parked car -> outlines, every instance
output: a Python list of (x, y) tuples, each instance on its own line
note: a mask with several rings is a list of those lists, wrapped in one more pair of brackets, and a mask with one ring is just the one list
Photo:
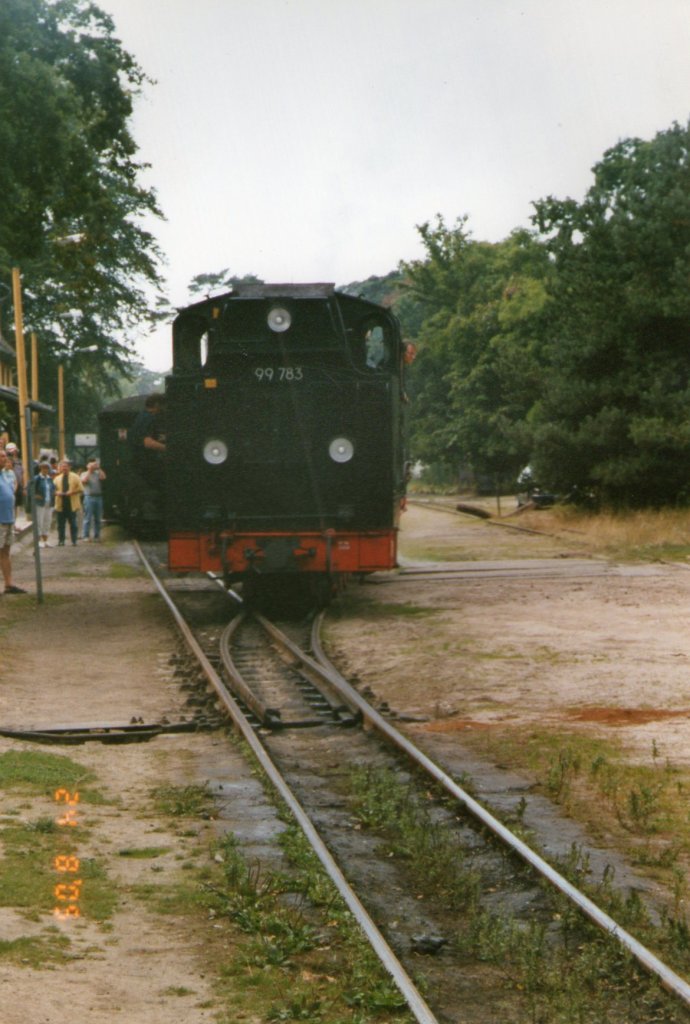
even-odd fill
[(531, 467), (528, 464), (519, 474), (517, 480), (517, 489), (516, 498), (518, 507), (523, 507), (530, 505), (541, 509), (550, 507), (555, 503), (557, 499), (555, 495), (542, 490), (537, 483), (534, 477)]

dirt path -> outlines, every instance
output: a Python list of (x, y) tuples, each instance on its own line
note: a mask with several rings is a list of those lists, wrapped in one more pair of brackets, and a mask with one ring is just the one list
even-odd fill
[[(439, 534), (447, 550), (461, 557), (447, 566), (472, 570), (458, 577), (403, 576), (394, 582), (365, 585), (357, 595), (372, 606), (384, 604), (387, 615), (373, 614), (370, 621), (344, 616), (333, 625), (331, 634), (347, 670), (399, 713), (430, 720), (420, 730), (487, 729), (498, 723), (560, 725), (596, 733), (616, 729), (628, 750), (641, 759), (651, 758), (652, 750), (680, 765), (690, 761), (690, 567), (659, 564), (611, 566), (597, 560), (585, 574), (579, 550), (532, 534), (503, 533), (485, 523), (413, 507), (403, 521), (402, 550), (418, 550), (421, 538)], [(509, 578), (482, 578), (482, 565), (494, 566), (496, 549), (515, 561), (502, 561), (502, 566), (520, 565), (522, 574)], [(539, 575), (535, 560), (544, 557), (562, 556), (559, 575)], [(470, 553), (474, 560), (461, 562)]]
[[(92, 742), (77, 746), (37, 746), (0, 737), (0, 756), (9, 751), (43, 751), (69, 758), (96, 774), (95, 785), (106, 802), (78, 804), (75, 833), (81, 865), (105, 864), (116, 909), (105, 923), (84, 916), (59, 921), (47, 913), (37, 917), (7, 906), (0, 908), (0, 940), (31, 940), (48, 945), (60, 936), (69, 940), (68, 952), (36, 969), (30, 954), (0, 958), (0, 1000), (2, 1024), (63, 1024), (68, 1021), (109, 1024), (202, 1024), (216, 1019), (219, 1006), (213, 990), (214, 972), (207, 969), (211, 942), (229, 956), (224, 925), (175, 911), (173, 894), (186, 866), (205, 863), (215, 833), (231, 827), (250, 844), (274, 817), (249, 769), (222, 739), (204, 734), (165, 735), (148, 743), (111, 746)], [(0, 598), (0, 633), (3, 648), (0, 687), (0, 721), (5, 728), (63, 724), (129, 723), (134, 717), (149, 722), (190, 716), (172, 658), (180, 644), (149, 580), (134, 567), (130, 545), (108, 543), (49, 549), (43, 553), (45, 604), (37, 606), (33, 596)], [(181, 819), (173, 822), (154, 810), (151, 792), (155, 787), (197, 784), (207, 781), (219, 797), (219, 820), (202, 829)], [(6, 790), (0, 828), (55, 819), (60, 810), (48, 794), (39, 796)], [(33, 567), (29, 552), (15, 556), (16, 581), (33, 590)], [(240, 787), (257, 812), (251, 820), (235, 821), (232, 796)], [(166, 913), (160, 913), (159, 898), (167, 897)], [(85, 899), (90, 878), (85, 874), (82, 895)], [(45, 873), (46, 865), (37, 863), (34, 870)]]

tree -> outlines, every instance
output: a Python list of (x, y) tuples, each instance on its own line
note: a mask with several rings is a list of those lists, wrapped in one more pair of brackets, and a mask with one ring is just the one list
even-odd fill
[(413, 455), (426, 461), (452, 463), (473, 469), (476, 476), (496, 481), (513, 479), (530, 456), (531, 434), (527, 416), (540, 394), (545, 358), (548, 317), (546, 282), (550, 273), (548, 254), (529, 231), (518, 230), (501, 243), (476, 242), (470, 238), (464, 217), (449, 229), (439, 217), (434, 227), (424, 223), (419, 229), (427, 251), (427, 259), (404, 265), (412, 292), (428, 311), (421, 329), (419, 357), (412, 368), (410, 390), (412, 398), (411, 426)]
[(196, 275), (191, 281), (188, 287), (190, 296), (207, 296), (214, 292), (228, 291), (239, 285), (250, 283), (259, 284), (264, 283), (255, 274), (247, 274), (242, 276), (232, 275), (227, 267), (217, 272), (203, 273)]
[(608, 150), (593, 169), (594, 183), (581, 203), (549, 197), (535, 204), (535, 220), (554, 259), (554, 341), (549, 385), (535, 417), (537, 423), (535, 463), (538, 475), (556, 489), (594, 491), (603, 502), (615, 505), (659, 504), (687, 498), (690, 461), (690, 146), (690, 126), (674, 125), (648, 141), (627, 138)]
[[(51, 402), (55, 365), (60, 358), (70, 363), (68, 411), (76, 413), (80, 402), (97, 403), (99, 393), (114, 389), (116, 373), (128, 368), (134, 334), (149, 326), (157, 315), (151, 308), (146, 289), (160, 287), (161, 253), (143, 219), (161, 216), (155, 193), (138, 182), (144, 166), (135, 160), (137, 148), (129, 129), (132, 104), (146, 76), (115, 37), (112, 19), (88, 0), (2, 0), (0, 16), (0, 276), (5, 279), (14, 265), (23, 270), (25, 321), (40, 336), (42, 379), (48, 386), (43, 398)], [(88, 360), (77, 353), (96, 346), (97, 356)], [(89, 370), (76, 380), (81, 365)]]

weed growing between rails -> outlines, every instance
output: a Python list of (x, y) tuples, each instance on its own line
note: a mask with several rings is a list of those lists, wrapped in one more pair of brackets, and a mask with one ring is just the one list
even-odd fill
[(374, 770), (366, 767), (354, 769), (351, 778), (354, 811), (363, 827), (382, 831), (387, 841), (383, 852), (385, 856), (403, 860), (416, 892), (439, 898), (451, 909), (470, 908), (476, 905), (480, 893), (481, 875), (472, 863), (472, 857), (463, 850), (457, 837), (444, 826), (431, 820), (429, 813), (412, 789), (404, 787), (397, 781), (394, 773), (388, 770)]
[(340, 1024), (368, 1024), (375, 1021), (390, 1024), (406, 1024), (412, 1020), (397, 989), (387, 975), (296, 825), (290, 823), (279, 839), (292, 869), (288, 871), (265, 870), (244, 860), (231, 834), (217, 848), (215, 858), (222, 866), (205, 885), (207, 905), (213, 916), (230, 920), (239, 934), (233, 957), (223, 965), (221, 987), (230, 997), (267, 1021), (309, 1020)]
[[(258, 766), (254, 771), (287, 826), (278, 838), (286, 859), (285, 871), (247, 861), (233, 833), (198, 850), (199, 856), (185, 861), (178, 885), (165, 887), (139, 886), (138, 895), (161, 913), (186, 913), (190, 928), (204, 933), (208, 967), (215, 972), (214, 988), (223, 1007), (219, 1021), (230, 1024), (244, 1017), (268, 1022), (297, 1020), (341, 1024), (412, 1024), (400, 993), (379, 962), (301, 832), (284, 809)], [(196, 822), (214, 817), (213, 799), (206, 786), (165, 786), (152, 792), (157, 809), (175, 822), (182, 835), (199, 834)], [(241, 740), (235, 740), (249, 761), (254, 762), (253, 755)]]
[(648, 764), (628, 761), (622, 748), (613, 742), (573, 732), (501, 729), (466, 737), (466, 742), (494, 756), (500, 752), (501, 763), (532, 773), (543, 792), (563, 807), (571, 817), (584, 823), (595, 836), (613, 836), (617, 845), (638, 865), (667, 887), (670, 895), (669, 912), (676, 918), (684, 916), (686, 892), (683, 882), (690, 864), (690, 818), (688, 814), (688, 795), (690, 791), (690, 770), (675, 766), (663, 757), (656, 742), (652, 742)]
[[(474, 971), (483, 963), (515, 998), (517, 1008), (510, 1021), (546, 1021), (567, 1024), (599, 1024), (603, 1021), (647, 1024), (650, 1020), (670, 1022), (690, 1020), (688, 1012), (675, 1004), (625, 950), (587, 920), (570, 901), (542, 882), (543, 901), (516, 916), (495, 912), (495, 894), (502, 884), (480, 867), (475, 848), (464, 849), (453, 827), (434, 818), (429, 792), (413, 783), (402, 784), (390, 770), (358, 769), (352, 773), (352, 806), (362, 828), (372, 829), (381, 839), (381, 857), (397, 857), (401, 873), (409, 877), (411, 888), (455, 912), (452, 951), (464, 967)], [(611, 877), (589, 895), (624, 927), (686, 974), (690, 971), (690, 933), (680, 920), (667, 916), (660, 927), (653, 925), (635, 892), (624, 897), (614, 889)], [(580, 888), (587, 892), (588, 864), (579, 850), (573, 849), (569, 862), (558, 869)], [(515, 879), (520, 869), (513, 865), (511, 870)]]

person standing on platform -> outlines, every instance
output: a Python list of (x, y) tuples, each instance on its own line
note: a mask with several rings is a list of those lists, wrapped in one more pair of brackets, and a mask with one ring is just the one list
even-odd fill
[(22, 506), (24, 502), (24, 469), (19, 450), (17, 446), (14, 442), (8, 442), (4, 448), (10, 460), (10, 467), (13, 471), (15, 475), (17, 483), (17, 488), (15, 498), (15, 507)]
[(4, 449), (0, 449), (0, 567), (4, 580), (4, 594), (21, 594), (27, 592), (21, 588), (14, 585), (12, 580), (11, 547), (14, 540), (14, 527), (16, 511), (15, 499), (17, 487), (17, 480), (11, 465), (11, 460)]
[(50, 464), (48, 459), (42, 459), (39, 463), (38, 470), (33, 480), (33, 491), (34, 509), (39, 537), (39, 547), (44, 548), (50, 546), (48, 542), (55, 499), (55, 484), (50, 472)]
[(56, 489), (55, 500), (57, 515), (58, 537), (58, 546), (64, 546), (67, 522), (69, 524), (72, 544), (76, 546), (78, 533), (77, 512), (80, 506), (83, 487), (79, 476), (71, 470), (71, 462), (67, 459), (63, 459), (59, 467), (58, 473), (54, 479)]
[(106, 474), (102, 469), (98, 459), (94, 459), (87, 464), (86, 471), (80, 476), (84, 489), (84, 514), (82, 538), (87, 541), (90, 539), (91, 526), (93, 523), (94, 541), (100, 543), (100, 537), (103, 507), (102, 483), (106, 478)]

